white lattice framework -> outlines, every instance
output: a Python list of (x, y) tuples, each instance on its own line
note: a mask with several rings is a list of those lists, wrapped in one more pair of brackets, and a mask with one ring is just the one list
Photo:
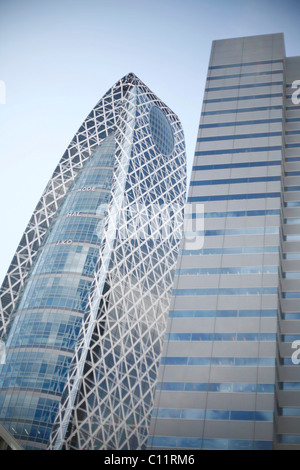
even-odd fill
[[(110, 202), (96, 270), (86, 312), (51, 437), (49, 449), (125, 449), (144, 448), (147, 438), (157, 374), (182, 226), (186, 179), (185, 145), (181, 125), (176, 115), (163, 103), (134, 75), (130, 74), (122, 79), (106, 93), (81, 126), (56, 169), (24, 233), (1, 290), (1, 332), (5, 333), (23, 285), (54, 216), (76, 175), (93, 150), (113, 131), (116, 142), (115, 167)], [(148, 111), (155, 105), (164, 112), (171, 126), (174, 138), (174, 151), (167, 156), (161, 154), (152, 137)]]
[(74, 137), (55, 170), (24, 232), (0, 290), (0, 338), (5, 336), (11, 315), (14, 310), (23, 286), (39, 248), (44, 240), (50, 225), (64, 197), (79, 171), (92, 152), (115, 126), (116, 114), (124, 96), (128, 90), (129, 85), (128, 80), (124, 78), (108, 91), (91, 112)]

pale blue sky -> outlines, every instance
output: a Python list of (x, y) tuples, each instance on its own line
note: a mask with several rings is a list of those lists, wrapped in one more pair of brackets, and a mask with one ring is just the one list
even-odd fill
[(284, 32), (287, 56), (300, 55), (300, 0), (70, 0), (0, 0), (0, 79), (6, 83), (6, 104), (0, 104), (0, 219), (0, 285), (3, 279), (26, 225), (55, 167), (75, 133), (94, 105), (113, 84), (129, 72), (133, 72), (151, 88), (180, 118), (185, 132), (189, 174), (190, 174), (203, 96), (206, 74), (212, 41), (215, 39)]

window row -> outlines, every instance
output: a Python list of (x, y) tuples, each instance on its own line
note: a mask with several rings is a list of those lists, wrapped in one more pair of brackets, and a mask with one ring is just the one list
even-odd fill
[(291, 312), (287, 313), (283, 313), (281, 314), (283, 319), (292, 319), (296, 320), (300, 319), (300, 312)]
[(300, 201), (294, 201), (290, 202), (288, 201), (284, 203), (284, 206), (287, 207), (300, 207)]
[(270, 81), (272, 82), (252, 83), (246, 84), (230, 85), (219, 87), (211, 87), (205, 88), (205, 92), (223, 91), (226, 90), (237, 90), (251, 88), (266, 87), (270, 87), (278, 85), (281, 86), (283, 85), (283, 81)]
[(283, 63), (283, 60), (281, 59), (276, 59), (274, 60), (255, 61), (249, 62), (243, 62), (231, 64), (217, 65), (213, 66), (209, 66), (209, 70), (213, 70), (227, 68), (243, 67), (247, 66), (262, 65), (266, 65), (278, 63)]
[(36, 308), (57, 307), (73, 309), (80, 311), (84, 311), (86, 306), (91, 285), (91, 281), (83, 280), (77, 278), (63, 277), (51, 277), (47, 278), (34, 279), (29, 282), (23, 296), (18, 310)]
[(10, 347), (28, 347), (32, 346), (36, 347), (47, 346), (51, 348), (58, 348), (62, 350), (68, 350), (73, 351), (75, 347), (81, 324), (81, 318), (77, 317), (71, 317), (65, 319), (65, 315), (60, 318), (60, 321), (54, 322), (49, 318), (49, 322), (37, 322), (31, 319), (30, 315), (18, 317), (17, 316), (14, 327), (14, 335), (11, 340)]
[[(290, 172), (285, 172), (285, 176), (287, 177), (292, 176), (300, 176), (300, 171), (288, 171)], [(300, 161), (300, 156), (299, 159)]]
[(84, 187), (96, 186), (104, 189), (111, 188), (112, 181), (113, 177), (113, 171), (110, 169), (96, 168), (87, 168), (82, 172), (72, 188), (73, 192)]
[(300, 389), (300, 382), (279, 382), (279, 386), (280, 390), (291, 391), (295, 390), (299, 391)]
[(214, 169), (218, 170), (219, 169), (227, 169), (240, 168), (257, 167), (261, 167), (265, 166), (269, 167), (274, 166), (281, 166), (281, 160), (271, 160), (269, 161), (253, 161), (243, 162), (233, 163), (219, 164), (205, 165), (201, 165), (193, 166), (192, 169), (194, 171), (202, 171)]
[(233, 393), (274, 393), (274, 384), (238, 383), (194, 383), (172, 382), (159, 382), (156, 389), (163, 391), (199, 391), (210, 392)]
[(225, 218), (236, 217), (250, 217), (261, 216), (276, 215), (280, 215), (280, 209), (270, 209), (268, 210), (247, 210), (237, 211), (215, 212), (211, 212), (197, 213), (185, 214), (185, 218), (186, 220), (190, 219), (215, 218), (227, 217)]
[[(47, 426), (42, 426), (25, 422), (20, 422), (8, 420), (7, 424), (4, 420), (4, 425), (17, 440), (19, 439), (23, 441), (28, 437), (28, 439), (33, 438), (35, 442), (43, 444), (48, 444), (50, 436), (52, 429), (52, 424)], [(36, 447), (32, 446), (26, 446), (26, 450), (36, 450)]]
[(271, 137), (282, 136), (282, 132), (269, 132), (267, 133), (259, 133), (245, 134), (223, 135), (214, 136), (206, 137), (201, 137), (197, 138), (197, 142), (210, 142), (224, 140), (234, 140), (245, 139), (256, 138), (254, 139), (266, 137), (268, 138)]
[(167, 333), (165, 337), (165, 341), (276, 341), (276, 333), (237, 333), (232, 333)]
[[(275, 365), (275, 357), (250, 357), (246, 358), (238, 357), (174, 357), (162, 357), (161, 362), (162, 365), (173, 365), (206, 366), (226, 366), (259, 367), (271, 367)], [(186, 385), (181, 383), (178, 385), (174, 385), (174, 382), (164, 382), (162, 386), (170, 388), (164, 388), (167, 390), (175, 390), (175, 388), (170, 387), (185, 387)]]
[(222, 274), (263, 274), (261, 273), (267, 274), (278, 273), (278, 266), (250, 266), (248, 267), (232, 267), (210, 268), (186, 268), (176, 270), (176, 275), (180, 276), (187, 275), (199, 275)]
[[(249, 125), (266, 124), (278, 123), (282, 123), (282, 118), (275, 118), (271, 119), (261, 119), (242, 121), (219, 122), (217, 123), (203, 124), (199, 125), (199, 129), (226, 127)], [(234, 113), (239, 111), (240, 112), (242, 110), (230, 110)], [(269, 109), (267, 108), (262, 108), (265, 109)], [(205, 114), (207, 113), (203, 113), (201, 114)], [(246, 110), (249, 111), (249, 109)]]
[(258, 182), (264, 182), (279, 181), (281, 180), (281, 176), (265, 176), (263, 177), (257, 177), (235, 178), (219, 179), (213, 180), (215, 179), (207, 180), (197, 180), (191, 181), (190, 186), (201, 186), (208, 185), (229, 184), (249, 183)]
[(287, 224), (293, 224), (297, 223), (296, 224), (300, 223), (300, 218), (291, 218), (291, 217), (287, 219), (284, 219), (284, 223)]
[(288, 157), (286, 156), (284, 160), (286, 163), (291, 162), (298, 162), (300, 161), (300, 157)]
[(278, 198), (282, 195), (281, 194), (280, 192), (271, 192), (267, 193), (256, 193), (236, 194), (212, 195), (202, 196), (188, 197), (188, 198), (187, 202), (191, 203), (192, 202), (202, 202), (217, 201), (228, 200), (259, 199), (274, 198)]
[[(63, 389), (71, 360), (71, 358), (53, 353), (33, 352), (24, 351), (23, 354), (13, 352), (9, 353), (7, 365), (2, 366), (0, 381), (1, 388), (7, 388), (16, 387), (26, 389), (34, 389), (44, 391), (48, 391), (54, 394), (60, 394)], [(2, 412), (6, 415), (9, 404), (5, 407), (4, 405)]]
[(208, 111), (206, 111), (202, 112), (202, 116), (210, 115), (231, 114), (242, 113), (255, 112), (265, 111), (282, 110), (282, 105), (275, 105), (271, 106), (266, 106), (256, 107), (244, 108), (236, 109), (236, 108), (224, 110)]
[(265, 411), (241, 411), (215, 410), (205, 409), (207, 410), (199, 409), (181, 409), (163, 408), (158, 409), (154, 409), (152, 417), (157, 418), (181, 419), (210, 420), (217, 420), (260, 421), (273, 421), (273, 412)]
[[(270, 295), (279, 293), (277, 287), (251, 287), (247, 288), (217, 288), (195, 289), (176, 289), (171, 293), (175, 296), (198, 296), (215, 295), (213, 296), (220, 295)], [(298, 297), (300, 297), (300, 292), (298, 293), (292, 293), (294, 294), (298, 294)]]
[(254, 77), (260, 76), (277, 74), (281, 74), (284, 72), (281, 70), (272, 70), (270, 71), (258, 71), (245, 73), (241, 73), (229, 75), (212, 76), (207, 78), (207, 81), (217, 80), (224, 79), (239, 78), (249, 76), (256, 76)]
[(288, 186), (284, 187), (284, 191), (288, 192), (291, 191), (298, 191), (300, 190), (300, 186), (289, 186), (287, 187)]
[(279, 227), (256, 227), (254, 228), (231, 229), (209, 230), (183, 232), (186, 237), (192, 236), (207, 236), (238, 235), (261, 234), (279, 234)]
[(77, 245), (61, 245), (59, 246), (55, 246), (45, 247), (41, 253), (40, 257), (38, 259), (34, 269), (32, 275), (50, 273), (73, 272), (78, 273), (84, 276), (93, 276), (96, 266), (99, 252), (99, 248)]
[(220, 103), (234, 101), (238, 101), (236, 102), (247, 100), (263, 99), (282, 98), (282, 93), (271, 93), (269, 94), (263, 94), (244, 96), (236, 96), (227, 98), (209, 99), (205, 99), (204, 98), (203, 103)]
[(223, 149), (213, 150), (197, 151), (195, 152), (195, 156), (201, 156), (216, 155), (229, 154), (246, 153), (265, 152), (274, 151), (278, 150), (279, 151), (281, 150), (281, 146), (266, 146), (262, 147), (257, 147), (235, 148)]
[(170, 317), (179, 318), (189, 318), (206, 317), (210, 318), (217, 317), (242, 317), (240, 318), (247, 317), (277, 317), (277, 310), (271, 309), (263, 309), (261, 310), (216, 310), (218, 311), (212, 310), (170, 310)]
[(219, 450), (272, 450), (272, 441), (245, 440), (229, 439), (210, 439), (190, 438), (174, 437), (157, 436), (149, 438), (148, 445), (151, 447), (165, 448), (194, 449)]
[(294, 434), (288, 435), (290, 434), (282, 434), (280, 437), (280, 443), (287, 444), (300, 444), (300, 435)]
[(47, 241), (48, 244), (61, 241), (68, 240), (75, 242), (98, 244), (102, 237), (103, 227), (104, 222), (102, 219), (90, 217), (71, 217), (73, 218), (60, 219), (58, 220), (50, 234), (50, 235)]
[(19, 395), (7, 393), (5, 396), (0, 394), (0, 417), (1, 415), (1, 410), (7, 409), (7, 417), (10, 415), (19, 419), (25, 420), (42, 421), (46, 423), (53, 423), (58, 409), (59, 402), (46, 398), (39, 397), (32, 394), (31, 396), (21, 392)]
[(86, 192), (73, 192), (69, 193), (65, 202), (59, 214), (60, 215), (67, 215), (71, 213), (91, 214), (93, 215), (102, 216), (106, 215), (107, 210), (110, 197), (110, 192), (105, 192), (90, 191)]
[[(284, 272), (283, 274), (283, 278), (288, 279), (299, 279), (300, 277), (300, 272)], [(300, 257), (300, 252), (299, 255)]]
[(282, 297), (287, 299), (300, 298), (300, 292), (283, 292), (282, 295)]
[(279, 246), (263, 246), (265, 247), (255, 246), (253, 247), (249, 246), (249, 247), (217, 248), (202, 249), (192, 250), (180, 250), (180, 255), (205, 255), (228, 254), (253, 254), (274, 253), (279, 253)]

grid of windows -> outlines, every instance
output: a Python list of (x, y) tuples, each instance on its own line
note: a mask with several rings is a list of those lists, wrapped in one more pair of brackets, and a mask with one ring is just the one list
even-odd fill
[(67, 202), (61, 210), (59, 215), (68, 215), (74, 213), (86, 214), (99, 215), (105, 215), (110, 196), (110, 192), (100, 191), (96, 188), (91, 192), (77, 191), (70, 194)]
[(45, 247), (45, 248), (41, 254), (41, 259), (43, 261), (36, 265), (33, 271), (33, 275), (40, 274), (69, 272), (79, 273), (85, 276), (93, 276), (98, 257), (99, 247), (91, 247), (80, 245), (62, 245), (58, 246), (54, 245)]
[[(26, 442), (32, 440), (43, 445), (47, 444), (58, 407), (58, 400), (64, 389), (71, 360), (76, 344), (91, 287), (98, 256), (103, 214), (99, 212), (103, 204), (108, 202), (107, 187), (112, 185), (112, 170), (103, 167), (112, 166), (114, 161), (115, 147), (114, 135), (112, 133), (100, 147), (96, 148), (92, 157), (79, 173), (64, 200), (52, 225), (50, 233), (45, 243), (41, 248), (29, 279), (26, 284), (12, 322), (7, 343), (7, 363), (1, 367), (0, 400), (3, 404), (1, 415), (3, 422), (14, 429), (13, 435)], [(32, 392), (39, 394), (48, 394), (48, 398), (30, 399)], [(79, 210), (91, 214), (88, 218), (80, 216)]]
[(11, 347), (21, 347), (25, 348), (30, 347), (43, 347), (56, 348), (60, 350), (72, 352), (74, 349), (76, 340), (79, 333), (81, 322), (81, 317), (66, 314), (64, 320), (61, 319), (61, 315), (50, 313), (30, 313), (25, 315), (25, 321), (22, 321), (22, 317), (17, 317), (17, 318), (13, 326), (13, 338), (11, 342)]
[[(86, 357), (84, 373), (79, 386), (70, 379), (68, 392), (77, 387), (77, 404), (71, 416), (68, 396), (63, 396), (61, 407), (62, 411), (57, 417), (50, 441), (51, 448), (118, 449), (145, 448), (152, 407), (158, 364), (166, 323), (167, 310), (182, 229), (182, 222), (185, 182), (183, 133), (177, 117), (143, 88), (135, 87), (130, 94), (128, 127), (121, 130), (127, 137), (116, 153), (116, 171), (114, 181), (116, 185), (109, 208), (109, 214), (117, 218), (117, 229), (114, 235), (114, 220), (108, 219), (104, 238), (109, 243), (100, 252), (97, 270), (97, 285), (103, 286), (103, 296), (99, 297), (98, 288), (89, 304), (82, 328), (82, 342), (78, 343), (74, 360), (74, 369), (81, 376), (82, 357)], [(67, 429), (65, 436), (58, 431)], [(99, 309), (94, 307), (99, 298)], [(127, 147), (131, 141), (130, 156)], [(86, 342), (91, 345), (86, 352)], [(164, 217), (167, 211), (167, 223)]]
[(33, 279), (29, 281), (26, 291), (26, 295), (21, 299), (19, 310), (36, 309), (55, 307), (78, 310), (82, 312), (85, 310), (87, 299), (91, 284), (91, 281), (68, 277), (49, 277), (45, 278)]
[[(283, 139), (282, 124), (284, 99), (282, 82), (279, 74), (283, 74), (283, 60), (273, 60), (273, 56), (267, 56), (266, 60), (255, 60), (255, 50), (261, 50), (261, 43), (266, 41), (271, 49), (279, 38), (275, 35), (259, 38), (260, 48), (255, 47), (255, 39), (249, 38), (229, 40), (228, 65), (225, 43), (216, 41), (213, 48), (207, 80), (188, 199), (193, 212), (187, 216), (189, 224), (184, 234), (188, 243), (192, 236), (204, 238), (204, 246), (186, 247), (183, 241), (178, 262), (160, 375), (148, 446), (153, 448), (252, 449), (272, 449), (273, 434), (278, 301), (281, 197), (280, 191)], [(204, 204), (204, 214), (197, 210), (198, 202)], [(195, 228), (197, 219), (202, 229)], [(229, 434), (233, 439), (222, 439)]]
[(300, 384), (298, 370), (298, 356), (296, 347), (299, 343), (300, 333), (300, 316), (298, 307), (300, 286), (300, 273), (297, 265), (300, 259), (299, 246), (299, 215), (298, 211), (300, 206), (299, 165), (299, 156), (300, 108), (292, 102), (291, 88), (292, 82), (299, 77), (299, 60), (287, 60), (287, 72), (288, 78), (286, 86), (286, 114), (287, 118), (285, 124), (285, 156), (284, 160), (285, 176), (283, 183), (282, 210), (281, 222), (282, 226), (281, 248), (280, 252), (282, 260), (280, 289), (281, 307), (278, 313), (278, 361), (280, 368), (277, 372), (276, 377), (279, 391), (278, 396), (278, 406), (277, 411), (275, 449), (300, 449), (299, 422), (299, 402), (297, 397), (300, 389)]
[(0, 366), (1, 386), (0, 391), (1, 419), (26, 449), (133, 449), (145, 447), (150, 421), (159, 360), (166, 324), (169, 303), (182, 230), (186, 183), (186, 165), (184, 136), (179, 118), (133, 74), (129, 74), (113, 86), (97, 104), (77, 132), (56, 168), (25, 231), (0, 293), (0, 331), (7, 331), (7, 363)]
[(166, 117), (162, 111), (156, 106), (152, 106), (150, 110), (149, 118), (152, 136), (155, 143), (160, 153), (166, 156), (170, 155), (172, 153), (174, 146), (174, 139), (172, 130), (170, 125)]
[(71, 242), (90, 243), (98, 245), (102, 235), (103, 229), (103, 225), (102, 220), (99, 220), (99, 218), (74, 216), (66, 219), (59, 220), (53, 229), (51, 234), (49, 238), (49, 243), (62, 242), (66, 240)]
[[(1, 394), (2, 399), (9, 400), (8, 406), (2, 409), (1, 415), (4, 420), (9, 419), (11, 411), (9, 398), (11, 388), (17, 386), (20, 392), (21, 400), (26, 401), (25, 398), (32, 394), (33, 391), (42, 391), (49, 394), (49, 400), (51, 400), (51, 396), (60, 395), (63, 389), (70, 363), (71, 357), (58, 354), (53, 351), (50, 354), (46, 352), (36, 351), (29, 352), (21, 350), (13, 353), (13, 349), (8, 355), (8, 360), (11, 365), (7, 369), (5, 376), (1, 376), (1, 388), (7, 392)], [(29, 415), (35, 411), (26, 408), (26, 411)], [(26, 394), (22, 392), (29, 390)]]
[(94, 189), (95, 187), (99, 187), (102, 189), (110, 189), (112, 184), (113, 172), (111, 169), (106, 169), (102, 167), (100, 168), (95, 168), (94, 166), (91, 168), (87, 168), (78, 180), (73, 189), (75, 191), (80, 191), (84, 192), (84, 190), (88, 190), (89, 188)]

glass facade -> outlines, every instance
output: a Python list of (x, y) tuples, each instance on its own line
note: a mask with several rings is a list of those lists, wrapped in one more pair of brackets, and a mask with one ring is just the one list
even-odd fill
[[(112, 180), (115, 150), (116, 145), (113, 132), (96, 148), (70, 188), (59, 211), (53, 221), (47, 237), (38, 254), (32, 271), (14, 313), (6, 345), (8, 351), (5, 365), (1, 367), (0, 382), (1, 419), (4, 424), (8, 423), (11, 433), (15, 428), (16, 436), (29, 436), (44, 445), (48, 443), (59, 399), (65, 385), (72, 354), (75, 348), (93, 279), (102, 235), (103, 216), (100, 208), (107, 203), (107, 186)], [(86, 196), (78, 211), (78, 201), (85, 188)], [(39, 394), (41, 399), (30, 399), (33, 394)], [(9, 421), (17, 416), (18, 420), (12, 425)], [(96, 195), (97, 205), (93, 204)], [(42, 351), (36, 352), (39, 347)]]
[[(148, 443), (150, 449), (266, 449), (299, 448), (299, 398), (300, 368), (291, 359), (300, 335), (299, 312), (299, 160), (299, 106), (293, 106), (291, 99), (292, 82), (300, 75), (300, 59), (285, 59), (283, 35), (276, 34), (218, 41), (213, 42), (188, 198), (191, 209), (186, 217), (195, 224), (203, 219), (201, 230), (185, 231), (178, 261)], [(203, 247), (186, 243), (193, 233), (205, 240)]]
[[(12, 285), (12, 265), (2, 287), (2, 329), (6, 347), (6, 361), (0, 368), (0, 421), (26, 449), (96, 449), (143, 448), (147, 437), (160, 354), (183, 222), (183, 207), (185, 196), (185, 153), (183, 132), (177, 117), (134, 75), (130, 74), (115, 85), (96, 106), (78, 131), (57, 168), (25, 232), (27, 259), (31, 255), (30, 270), (20, 267), (19, 292), (7, 291), (7, 285)], [(35, 244), (31, 244), (32, 220), (43, 223), (40, 207), (47, 202), (47, 214), (48, 226), (42, 237), (36, 225)], [(16, 258), (24, 248), (21, 241)]]
[(300, 373), (298, 357), (300, 326), (299, 304), (300, 290), (300, 280), (298, 267), (300, 250), (299, 241), (300, 227), (299, 223), (300, 207), (299, 175), (300, 109), (292, 100), (293, 82), (300, 77), (300, 57), (286, 59), (286, 70), (285, 91), (286, 95), (284, 136), (285, 148), (283, 164), (284, 174), (282, 185), (281, 229), (280, 248), (280, 255), (281, 263), (279, 288), (280, 292), (280, 301), (278, 311), (278, 337), (276, 387), (277, 391), (276, 412), (276, 435), (274, 439), (274, 449), (300, 450), (300, 425), (299, 412), (300, 400), (299, 396), (300, 382)]

